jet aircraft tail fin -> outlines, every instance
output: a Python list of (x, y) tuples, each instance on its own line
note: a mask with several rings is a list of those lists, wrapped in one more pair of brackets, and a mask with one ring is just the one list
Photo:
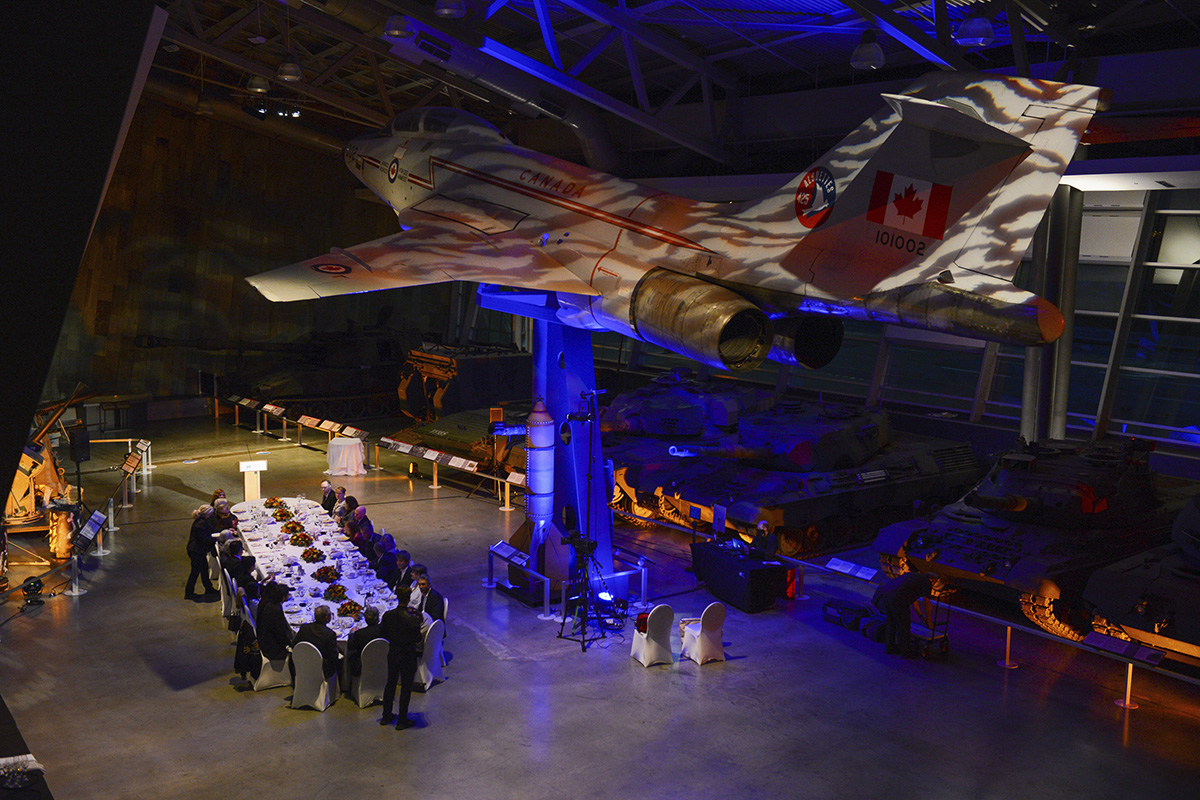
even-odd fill
[[(880, 311), (889, 305), (872, 299), (907, 295), (903, 288), (939, 282), (976, 307), (994, 307), (999, 315), (1016, 299), (1042, 323), (1036, 330), (1055, 330), (1046, 324), (1046, 303), (1011, 287), (1010, 283), (1085, 128), (1100, 102), (1100, 88), (1037, 80), (956, 73), (926, 75), (899, 95), (884, 95), (887, 105), (782, 190), (743, 209), (736, 217), (742, 225), (776, 233), (790, 225), (795, 244), (778, 264), (788, 277), (804, 280), (813, 288), (807, 310), (822, 311), (822, 300), (839, 313), (944, 330), (940, 313), (921, 322), (906, 308), (904, 317)], [(1008, 299), (998, 299), (997, 287), (1008, 283)]]

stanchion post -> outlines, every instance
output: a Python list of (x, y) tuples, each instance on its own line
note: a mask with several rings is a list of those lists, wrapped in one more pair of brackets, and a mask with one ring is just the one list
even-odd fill
[(279, 441), (283, 442), (287, 441), (291, 441), (287, 434), (287, 421), (286, 417), (281, 416), (282, 430), (282, 435), (279, 440)]
[(1139, 704), (1131, 700), (1131, 692), (1133, 672), (1133, 662), (1127, 662), (1127, 678), (1124, 698), (1115, 700), (1114, 704), (1122, 708), (1129, 710), (1138, 708)]
[(122, 492), (123, 502), (120, 508), (125, 509), (132, 508), (132, 504), (129, 502), (128, 481), (128, 475), (122, 481)]
[(103, 525), (97, 533), (96, 547), (93, 553), (95, 556), (100, 557), (104, 556), (110, 553), (110, 551), (104, 547), (104, 528)]
[(78, 555), (73, 553), (72, 558), (71, 578), (72, 584), (71, 588), (63, 592), (64, 595), (76, 597), (86, 594), (87, 590), (79, 587), (79, 576)]
[(152, 443), (147, 446), (147, 449), (144, 455), (144, 468), (153, 470), (155, 466), (152, 461)]
[(265, 433), (263, 422), (264, 412), (260, 410), (255, 410), (256, 420), (254, 433), (261, 435)]
[(116, 524), (114, 510), (114, 502), (112, 496), (108, 500), (108, 504), (107, 515), (109, 523), (109, 532), (121, 530)]
[(1005, 657), (1003, 661), (996, 661), (997, 665), (1005, 669), (1016, 669), (1019, 665), (1011, 660), (1011, 646), (1012, 630), (1011, 626), (1006, 626), (1006, 642)]
[(235, 427), (240, 427), (240, 405), (236, 403), (234, 404), (235, 420)]
[(302, 446), (302, 432), (304, 427), (302, 423), (298, 422), (295, 425), (297, 433), (297, 440), (295, 446), (299, 447)]
[(436, 489), (440, 488), (438, 481), (438, 465), (439, 467), (437, 460), (432, 462), (433, 467), (432, 482), (430, 488)]
[(483, 588), (493, 589), (497, 586), (494, 577), (494, 554), (489, 548), (488, 555), (488, 570), (487, 577), (482, 584)]
[(514, 510), (511, 501), (511, 486), (506, 480), (504, 483), (504, 501), (499, 510), (506, 511), (510, 511)]
[(375, 453), (374, 466), (370, 467), (370, 469), (379, 470), (383, 469), (381, 465), (380, 458), (379, 445), (377, 442), (374, 446)]

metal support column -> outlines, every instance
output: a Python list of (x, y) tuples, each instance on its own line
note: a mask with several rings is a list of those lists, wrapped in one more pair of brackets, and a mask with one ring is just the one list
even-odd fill
[(1060, 185), (1051, 202), (1047, 249), (1049, 258), (1056, 266), (1055, 272), (1058, 282), (1055, 301), (1065, 320), (1064, 332), (1052, 346), (1052, 392), (1047, 430), (1051, 439), (1065, 439), (1071, 361), (1073, 352), (1073, 337), (1083, 205), (1083, 192), (1071, 186)]

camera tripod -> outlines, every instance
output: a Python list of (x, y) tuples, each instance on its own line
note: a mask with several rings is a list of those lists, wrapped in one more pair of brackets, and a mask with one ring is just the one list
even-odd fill
[[(563, 542), (571, 545), (575, 555), (575, 562), (571, 578), (567, 583), (567, 596), (564, 605), (558, 638), (579, 642), (582, 651), (586, 652), (588, 643), (606, 637), (606, 629), (598, 605), (593, 579), (593, 574), (607, 593), (607, 587), (603, 578), (603, 571), (595, 557), (596, 542), (579, 535), (564, 537)], [(589, 635), (589, 621), (595, 625), (595, 631)], [(566, 623), (569, 617), (572, 621), (569, 630)]]

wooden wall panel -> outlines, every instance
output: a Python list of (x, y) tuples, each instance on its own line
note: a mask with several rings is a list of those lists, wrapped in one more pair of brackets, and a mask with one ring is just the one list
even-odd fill
[[(196, 369), (246, 377), (273, 367), (285, 369), (296, 365), (296, 358), (257, 359), (237, 353), (239, 347), (300, 341), (312, 335), (340, 340), (349, 330), (372, 326), (389, 307), (388, 327), (407, 343), (418, 340), (422, 331), (442, 331), (450, 293), (445, 285), (284, 304), (269, 303), (244, 281), (247, 276), (396, 231), (395, 217), (385, 206), (356, 199), (352, 193), (359, 184), (339, 160), (142, 98), (84, 258), (45, 391), (48, 398), (70, 390), (78, 379), (101, 393), (175, 395), (194, 391)], [(178, 346), (147, 348), (136, 345), (141, 336), (222, 345), (225, 349)], [(354, 360), (360, 350), (347, 346), (346, 359)]]

